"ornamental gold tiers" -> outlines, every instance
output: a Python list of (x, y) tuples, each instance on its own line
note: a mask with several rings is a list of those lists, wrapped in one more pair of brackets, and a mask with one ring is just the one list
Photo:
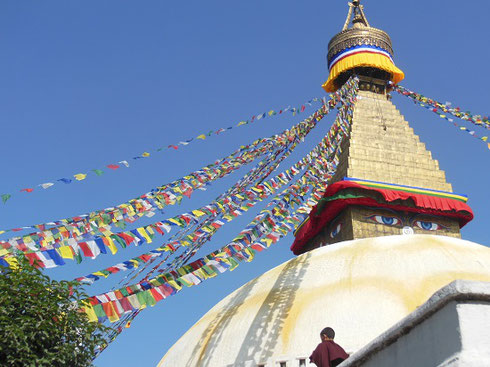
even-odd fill
[[(333, 92), (339, 89), (348, 79), (353, 74), (371, 77), (378, 79), (387, 80), (397, 83), (404, 79), (404, 74), (400, 69), (395, 66), (393, 59), (394, 54), (390, 37), (387, 33), (379, 29), (374, 28), (370, 26), (364, 13), (363, 7), (359, 1), (353, 1), (349, 6), (349, 12), (342, 31), (333, 37), (329, 43), (328, 50), (328, 58), (329, 78), (322, 87), (328, 92)], [(349, 25), (352, 18), (352, 24), (349, 29)]]

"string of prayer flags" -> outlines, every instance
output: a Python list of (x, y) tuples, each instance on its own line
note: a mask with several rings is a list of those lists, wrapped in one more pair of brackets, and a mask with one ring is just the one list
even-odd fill
[[(251, 119), (244, 121), (240, 121), (236, 126), (236, 127), (251, 123), (256, 119), (258, 120), (269, 116), (269, 117), (282, 114), (286, 112), (291, 112), (294, 116), (300, 112), (304, 112), (307, 106), (312, 106), (312, 103), (317, 102), (323, 103), (323, 99), (319, 98), (314, 98), (304, 103), (298, 108), (292, 108), (289, 106), (278, 111), (271, 110), (267, 113), (263, 113), (257, 116), (254, 115)], [(207, 136), (214, 134), (218, 135), (223, 132), (232, 129), (233, 125), (227, 129), (221, 128), (215, 131), (213, 129), (206, 134), (199, 134), (195, 140), (205, 140)], [(151, 156), (150, 152), (146, 151), (141, 154), (141, 155), (133, 157), (132, 160), (137, 160), (147, 158)], [(180, 142), (176, 145), (168, 145), (168, 148), (172, 148), (178, 151), (178, 145), (186, 145), (195, 139), (190, 139), (184, 142)], [(81, 173), (73, 175), (77, 181), (82, 181), (87, 178), (87, 174), (79, 174)], [(66, 184), (71, 184), (74, 180), (67, 178), (61, 178), (56, 181)], [(121, 167), (117, 164), (109, 164), (105, 166), (112, 170), (116, 170)], [(101, 176), (104, 172), (99, 169), (94, 169), (90, 172), (94, 172), (96, 176)], [(126, 159), (118, 162), (125, 165), (126, 168), (131, 167)], [(46, 189), (54, 185), (53, 183), (48, 186), (42, 186), (46, 184), (36, 185)], [(160, 148), (155, 151), (160, 152), (164, 148)]]
[(490, 121), (488, 116), (484, 116), (472, 114), (470, 111), (463, 111), (458, 107), (453, 108), (451, 102), (441, 103), (433, 99), (424, 96), (418, 93), (412, 91), (404, 87), (396, 85), (395, 88), (396, 91), (401, 94), (417, 100), (421, 102), (429, 104), (444, 111), (444, 112), (449, 113), (456, 117), (466, 121), (468, 121), (478, 126), (490, 129)]
[(479, 136), (475, 131), (456, 123), (453, 119), (448, 116), (448, 114), (463, 120), (468, 121), (479, 127), (490, 129), (490, 122), (488, 117), (483, 117), (479, 115), (473, 115), (470, 111), (462, 112), (459, 107), (453, 108), (452, 109), (450, 101), (443, 104), (420, 94), (412, 91), (404, 87), (396, 85), (398, 86), (394, 86), (394, 90), (400, 94), (409, 97), (418, 105), (427, 109), (436, 114), (441, 118), (450, 122), (457, 128), (462, 131), (466, 132), (476, 138), (486, 143), (489, 150), (490, 149), (489, 136)]

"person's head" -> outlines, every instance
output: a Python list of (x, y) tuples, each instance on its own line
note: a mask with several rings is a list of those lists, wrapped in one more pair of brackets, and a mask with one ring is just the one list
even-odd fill
[(321, 331), (320, 336), (322, 341), (329, 340), (333, 340), (335, 336), (335, 331), (330, 327), (326, 327)]

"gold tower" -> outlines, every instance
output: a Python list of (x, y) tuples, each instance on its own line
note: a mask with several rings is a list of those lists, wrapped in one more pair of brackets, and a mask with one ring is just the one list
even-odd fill
[[(452, 189), (438, 163), (390, 100), (390, 83), (397, 83), (404, 78), (403, 72), (394, 65), (391, 39), (387, 33), (370, 26), (359, 1), (353, 1), (349, 6), (349, 12), (343, 30), (330, 41), (328, 54), (329, 78), (322, 87), (329, 92), (340, 88), (350, 76), (357, 75), (359, 79), (359, 93), (355, 104), (349, 137), (342, 144), (342, 151), (337, 171), (329, 185), (346, 180), (365, 181), (370, 185), (404, 191), (419, 192), (430, 195), (441, 195), (451, 198)], [(302, 253), (321, 246), (347, 240), (390, 235), (421, 233), (460, 237), (460, 227), (467, 223), (453, 215), (455, 211), (431, 210), (427, 207), (419, 212), (414, 208), (418, 205), (410, 198), (402, 198), (389, 202), (377, 192), (365, 194), (377, 201), (375, 207), (366, 204), (366, 200), (351, 200), (352, 204), (347, 205), (319, 229), (317, 225), (313, 235), (309, 234), (308, 241), (301, 245), (301, 250), (295, 249), (296, 240), (292, 248), (295, 253)], [(311, 213), (309, 221), (322, 214), (325, 204), (336, 198), (325, 197)], [(468, 216), (472, 218), (471, 210), (467, 206)], [(360, 195), (350, 192), (351, 198)]]

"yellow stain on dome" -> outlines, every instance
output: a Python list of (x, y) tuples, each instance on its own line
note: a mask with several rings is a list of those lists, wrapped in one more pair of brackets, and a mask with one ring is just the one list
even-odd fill
[[(462, 279), (481, 281), (490, 281), (490, 249), (464, 240), (440, 236), (422, 235), (381, 237), (349, 241), (318, 249), (295, 258), (271, 270), (241, 287), (225, 298), (204, 316), (172, 347), (161, 361), (159, 366), (223, 366), (235, 363), (243, 354), (249, 359), (266, 360), (269, 355), (265, 350), (271, 347), (270, 356), (285, 355), (310, 352), (316, 342), (315, 335), (328, 321), (338, 332), (340, 340), (351, 353), (420, 306), (436, 291), (453, 280)], [(269, 346), (255, 345), (260, 339), (268, 341)]]

